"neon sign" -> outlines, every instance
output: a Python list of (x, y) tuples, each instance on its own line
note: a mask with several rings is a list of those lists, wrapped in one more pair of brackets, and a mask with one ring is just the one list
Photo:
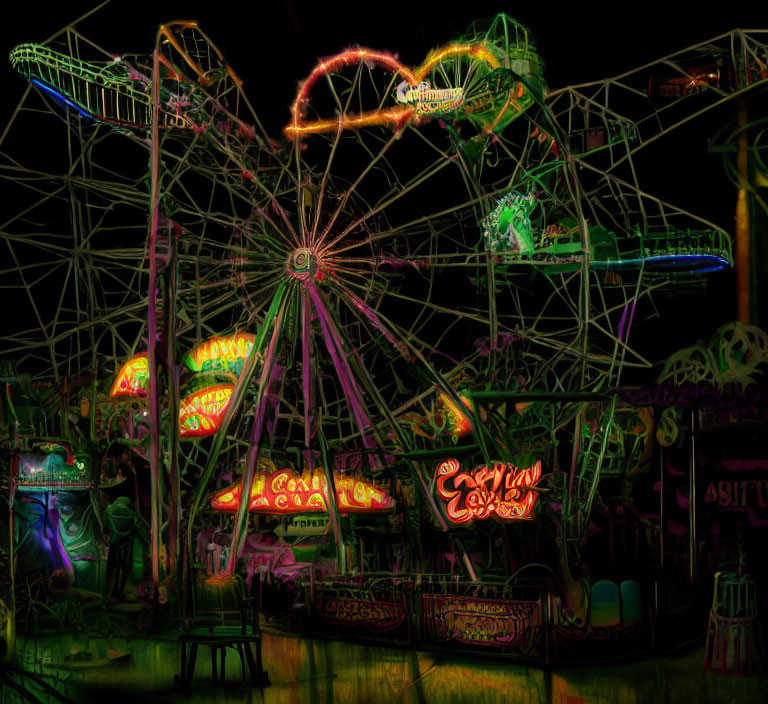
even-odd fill
[(11, 462), (12, 485), (20, 490), (38, 491), (57, 488), (86, 488), (92, 486), (89, 468), (84, 458), (73, 456), (68, 445), (59, 443), (36, 444), (34, 448), (38, 452), (15, 455)]
[[(431, 53), (420, 67), (412, 69), (402, 64), (391, 54), (363, 48), (351, 49), (321, 61), (302, 84), (291, 107), (292, 121), (283, 129), (286, 137), (292, 140), (308, 134), (334, 132), (340, 129), (355, 129), (379, 125), (388, 125), (399, 130), (414, 119), (444, 111), (472, 108), (465, 101), (464, 88), (460, 86), (442, 89), (431, 88), (425, 78), (441, 64), (450, 65), (465, 56), (471, 66), (492, 71), (501, 67), (501, 50), (488, 42), (463, 44), (451, 44)], [(313, 120), (305, 120), (311, 90), (322, 77), (346, 67), (363, 63), (381, 68), (406, 79), (397, 86), (395, 100), (400, 105), (353, 114), (345, 114)], [(475, 115), (483, 124), (485, 134), (497, 127), (508, 110), (516, 114), (522, 113), (532, 101), (527, 96), (525, 101), (520, 100), (526, 92), (524, 86), (519, 82), (509, 90), (502, 89), (499, 98), (507, 97), (500, 106), (482, 119)]]
[(180, 423), (179, 434), (181, 438), (193, 438), (204, 437), (214, 434), (218, 429), (234, 388), (233, 384), (218, 384), (192, 393), (185, 397), (180, 403)]
[[(315, 468), (311, 475), (308, 470), (300, 474), (291, 469), (284, 469), (268, 474), (255, 474), (253, 482), (249, 510), (258, 512), (280, 514), (322, 512), (327, 512), (326, 500), (328, 492), (324, 471), (320, 468)], [(394, 506), (394, 501), (388, 494), (359, 479), (334, 473), (334, 482), (336, 490), (338, 508), (341, 513), (365, 513), (391, 510)], [(234, 513), (239, 507), (242, 489), (239, 482), (216, 493), (211, 500), (211, 505), (214, 510)]]
[(542, 610), (540, 601), (505, 601), (458, 596), (426, 595), (422, 596), (422, 612), (429, 635), (436, 639), (450, 639), (465, 643), (498, 646), (512, 646), (521, 647), (526, 651), (531, 648), (539, 635), (542, 622)]
[(380, 631), (386, 631), (395, 629), (403, 623), (406, 617), (405, 605), (401, 602), (381, 601), (371, 599), (318, 595), (315, 600), (315, 606), (323, 619), (334, 624), (351, 627), (358, 626), (365, 626)]
[(147, 352), (143, 352), (136, 355), (126, 362), (121, 367), (112, 386), (109, 394), (111, 398), (122, 397), (129, 397), (146, 396), (147, 392), (149, 377), (148, 357)]
[(538, 495), (533, 489), (541, 478), (541, 461), (526, 469), (519, 469), (508, 463), (496, 462), (491, 467), (481, 466), (469, 472), (462, 471), (459, 461), (451, 458), (444, 461), (438, 465), (436, 475), (438, 495), (447, 502), (446, 511), (449, 520), (456, 524), (468, 523), (474, 519), (484, 520), (494, 515), (500, 520), (523, 520), (531, 518)]
[(253, 334), (239, 332), (227, 337), (214, 337), (202, 343), (185, 355), (184, 362), (190, 370), (196, 372), (221, 371), (238, 375), (254, 343), (255, 338)]
[(400, 83), (397, 87), (395, 95), (396, 102), (415, 106), (416, 112), (419, 116), (458, 109), (464, 102), (463, 87), (436, 89), (431, 89), (429, 81), (420, 81), (416, 87), (410, 86), (407, 80)]

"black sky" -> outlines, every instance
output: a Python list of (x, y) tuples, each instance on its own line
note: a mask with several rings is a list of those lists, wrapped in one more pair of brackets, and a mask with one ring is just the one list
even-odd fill
[[(749, 3), (720, 4), (715, 11), (701, 3), (645, 2), (518, 3), (469, 0), (465, 4), (415, 1), (404, 3), (339, 0), (316, 1), (288, 0), (209, 2), (167, 0), (151, 3), (111, 0), (88, 25), (98, 29), (89, 36), (114, 53), (150, 51), (157, 25), (174, 19), (196, 19), (227, 56), (230, 63), (248, 82), (271, 81), (271, 76), (280, 75), (282, 84), (291, 87), (311, 69), (317, 57), (333, 54), (354, 43), (398, 52), (402, 61), (416, 65), (428, 50), (463, 34), (473, 19), (482, 19), (504, 11), (530, 28), (547, 65), (547, 76), (551, 87), (610, 76), (736, 27), (751, 28), (768, 26), (768, 10), (748, 8)], [(4, 17), (1, 29), (5, 55), (16, 43), (41, 40), (98, 4), (92, 0), (72, 0), (68, 2), (17, 3), (12, 17)]]
[[(465, 3), (417, 2), (271, 0), (185, 2), (166, 0), (147, 3), (113, 0), (83, 25), (85, 35), (111, 53), (150, 53), (159, 23), (182, 19), (196, 19), (245, 82), (244, 87), (263, 123), (276, 138), (286, 121), (297, 83), (310, 72), (318, 59), (357, 44), (397, 53), (404, 64), (418, 65), (430, 50), (464, 34), (473, 19), (488, 18), (503, 10), (528, 27), (545, 62), (547, 82), (551, 88), (613, 76), (735, 28), (768, 27), (768, 11), (762, 6), (720, 2), (716, 9), (703, 3), (643, 2), (518, 3), (469, 0)], [(669, 194), (658, 191), (670, 189), (662, 173), (640, 175), (647, 190), (712, 219), (731, 232), (735, 192), (724, 177), (720, 159), (707, 154), (707, 141), (723, 123), (710, 119), (689, 126), (671, 141), (667, 154), (677, 163), (686, 159), (690, 175)], [(13, 16), (5, 18), (0, 30), (4, 55), (19, 42), (40, 42), (96, 5), (92, 0), (72, 0), (68, 2), (19, 3)], [(5, 119), (27, 85), (5, 62), (1, 70), (5, 86), (0, 113)]]

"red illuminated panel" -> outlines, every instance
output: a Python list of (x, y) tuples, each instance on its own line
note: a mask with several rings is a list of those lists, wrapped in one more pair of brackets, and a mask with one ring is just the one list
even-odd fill
[(318, 594), (315, 599), (315, 605), (320, 615), (325, 621), (342, 626), (353, 627), (364, 625), (373, 630), (382, 631), (393, 630), (402, 624), (407, 615), (404, 603), (384, 600), (341, 597), (335, 594)]
[[(309, 93), (317, 81), (323, 79), (327, 74), (335, 72), (346, 66), (361, 64), (376, 65), (404, 77), (408, 82), (413, 84), (417, 82), (412, 72), (398, 61), (393, 55), (364, 48), (346, 50), (333, 57), (321, 61), (306, 80), (300, 84), (298, 93), (291, 108), (292, 122), (283, 130), (289, 139), (295, 139), (305, 134), (333, 131), (339, 129), (339, 117), (309, 121), (303, 118), (309, 102)], [(360, 114), (340, 116), (343, 129), (352, 129), (374, 125), (403, 125), (413, 114), (413, 110), (404, 106), (399, 106), (395, 108), (382, 109)]]
[(462, 471), (459, 461), (455, 459), (448, 459), (438, 465), (436, 474), (438, 495), (447, 502), (446, 512), (450, 521), (457, 524), (467, 523), (475, 519), (483, 520), (493, 516), (503, 520), (522, 520), (531, 518), (538, 494), (531, 490), (541, 478), (541, 461), (526, 469), (519, 469), (508, 463), (494, 463), (492, 467), (482, 466), (469, 471)]
[(227, 337), (214, 337), (200, 344), (185, 356), (184, 361), (188, 368), (193, 371), (203, 372), (210, 371), (221, 371), (238, 375), (254, 343), (255, 338), (253, 334), (240, 332)]
[(423, 621), (427, 637), (432, 640), (452, 639), (464, 643), (506, 647), (511, 646), (523, 648), (526, 653), (536, 642), (543, 618), (541, 601), (495, 600), (461, 596), (423, 594), (421, 600)]
[[(268, 474), (258, 474), (254, 476), (249, 510), (263, 513), (284, 514), (294, 513), (327, 512), (326, 496), (328, 491), (324, 471), (316, 467), (312, 475), (306, 470), (302, 475), (290, 469), (284, 469)], [(334, 473), (338, 507), (341, 513), (365, 513), (391, 510), (394, 506), (394, 500), (386, 493), (361, 480)], [(238, 482), (214, 494), (210, 504), (216, 511), (235, 512), (239, 507), (242, 485)]]
[(179, 434), (181, 438), (194, 438), (210, 436), (215, 433), (218, 429), (234, 388), (233, 384), (219, 384), (191, 393), (180, 402), (180, 425)]
[(110, 390), (110, 397), (133, 397), (146, 396), (147, 392), (149, 377), (148, 360), (147, 351), (136, 355), (122, 365)]

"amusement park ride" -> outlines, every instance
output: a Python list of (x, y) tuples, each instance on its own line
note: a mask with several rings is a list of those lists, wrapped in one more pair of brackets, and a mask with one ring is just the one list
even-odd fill
[[(136, 603), (165, 616), (188, 616), (210, 590), (245, 581), (270, 625), (440, 647), (488, 651), (531, 660), (570, 660), (650, 649), (661, 613), (671, 622), (691, 612), (687, 589), (704, 575), (694, 446), (705, 422), (764, 423), (759, 369), (768, 359), (768, 341), (750, 309), (750, 229), (766, 213), (753, 179), (760, 175), (761, 122), (750, 122), (749, 104), (768, 84), (768, 33), (733, 31), (613, 78), (551, 91), (529, 31), (503, 13), (428, 53), (418, 66), (403, 65), (392, 53), (357, 46), (321, 60), (299, 86), (282, 135), (266, 134), (240, 79), (195, 22), (165, 23), (150, 54), (109, 55), (73, 24), (42, 44), (19, 44), (9, 59), (29, 87), (0, 140), (0, 175), (9, 205), (0, 233), (4, 255), (2, 281), (19, 323), (2, 334), (3, 560), (0, 593), (7, 657), (12, 655), (14, 623), (43, 617), (39, 604), (88, 591), (108, 610), (110, 601)], [(695, 286), (735, 265), (730, 235), (720, 227), (655, 197), (637, 164), (651, 146), (689, 120), (731, 104), (740, 126), (716, 139), (741, 188), (735, 228), (740, 321), (722, 326), (710, 343), (649, 357), (630, 338), (670, 291)], [(24, 135), (31, 129), (41, 144), (31, 156)]]

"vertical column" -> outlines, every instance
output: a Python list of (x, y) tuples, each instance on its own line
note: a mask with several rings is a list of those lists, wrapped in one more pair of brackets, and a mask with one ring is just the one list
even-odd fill
[(180, 517), (181, 513), (180, 494), (179, 443), (179, 378), (176, 362), (176, 341), (177, 329), (175, 313), (177, 285), (177, 266), (176, 262), (178, 227), (174, 222), (168, 222), (168, 261), (166, 274), (167, 280), (165, 312), (166, 337), (167, 341), (168, 391), (169, 424), (167, 441), (169, 450), (169, 459), (168, 474), (170, 489), (168, 527), (168, 574), (174, 574), (179, 556)]
[(697, 420), (697, 411), (692, 408), (690, 420), (690, 443), (689, 474), (689, 580), (691, 584), (696, 584), (698, 580), (698, 545), (696, 511), (696, 442)]
[(162, 499), (161, 494), (159, 444), (159, 425), (160, 419), (157, 368), (157, 320), (156, 309), (158, 289), (158, 278), (156, 252), (159, 215), (159, 89), (160, 82), (159, 67), (159, 54), (156, 46), (153, 53), (152, 98), (151, 163), (151, 215), (148, 252), (149, 258), (148, 313), (148, 357), (149, 381), (150, 450), (149, 459), (151, 482), (151, 501), (150, 544), (152, 583), (156, 600), (159, 583), (159, 563), (161, 519), (160, 513)]
[(747, 188), (748, 184), (748, 140), (746, 128), (748, 118), (746, 101), (742, 98), (739, 102), (738, 122), (740, 131), (738, 141), (737, 164), (739, 179), (735, 219), (735, 258), (737, 285), (737, 313), (739, 322), (745, 325), (751, 324), (751, 276), (751, 254), (749, 200)]

